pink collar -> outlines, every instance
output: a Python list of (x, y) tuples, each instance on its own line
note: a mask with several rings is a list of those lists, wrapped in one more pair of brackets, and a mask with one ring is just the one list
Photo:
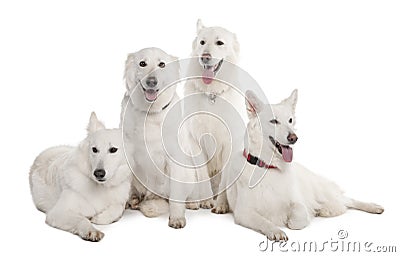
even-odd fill
[(256, 166), (268, 169), (275, 169), (278, 167), (271, 165), (270, 165), (266, 163), (262, 160), (255, 156), (251, 155), (251, 154), (246, 152), (246, 149), (243, 150), (243, 155), (247, 160), (250, 164), (254, 165), (258, 165)]

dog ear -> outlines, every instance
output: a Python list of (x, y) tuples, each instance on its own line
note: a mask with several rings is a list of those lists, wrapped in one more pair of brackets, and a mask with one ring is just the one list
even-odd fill
[(134, 58), (135, 54), (134, 53), (129, 53), (125, 62), (125, 70), (124, 75), (126, 90), (127, 90), (126, 93), (128, 96), (131, 89), (135, 87), (135, 79), (134, 74), (135, 74), (132, 70), (134, 67)]
[(203, 24), (201, 19), (198, 19), (197, 22), (197, 26), (196, 24), (197, 30), (197, 34), (199, 34), (199, 33), (205, 26)]
[(247, 90), (245, 94), (245, 100), (247, 113), (249, 118), (252, 118), (258, 115), (256, 114), (258, 113), (264, 108), (264, 104), (256, 95), (253, 91), (249, 90)]
[(87, 127), (87, 131), (89, 134), (105, 128), (104, 124), (100, 121), (99, 121), (95, 112), (92, 112), (90, 118), (89, 123)]
[(296, 89), (294, 90), (293, 90), (290, 96), (282, 101), (281, 104), (287, 104), (291, 106), (293, 113), (294, 113), (296, 108), (298, 96), (298, 90)]

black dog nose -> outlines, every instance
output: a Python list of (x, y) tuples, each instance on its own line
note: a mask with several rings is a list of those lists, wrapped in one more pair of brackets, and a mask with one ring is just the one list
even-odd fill
[(155, 87), (157, 85), (158, 81), (156, 77), (148, 77), (146, 80), (146, 85), (150, 87)]
[(96, 179), (100, 179), (104, 178), (106, 173), (104, 169), (96, 169), (94, 172), (94, 177), (95, 175)]
[(201, 61), (206, 64), (207, 63), (212, 59), (212, 58), (211, 54), (207, 53), (203, 53), (201, 57)]
[(289, 143), (293, 144), (296, 143), (296, 142), (298, 139), (297, 135), (294, 133), (289, 133), (288, 138), (287, 136), (287, 141), (288, 139)]

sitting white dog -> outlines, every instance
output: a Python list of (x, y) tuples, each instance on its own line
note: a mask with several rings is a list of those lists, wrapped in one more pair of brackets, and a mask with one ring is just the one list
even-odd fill
[[(207, 180), (211, 180), (211, 187), (205, 187), (200, 190), (201, 198), (209, 198), (201, 203), (201, 207), (206, 208), (213, 208), (213, 202), (211, 198), (219, 192), (220, 172), (225, 168), (229, 173), (229, 167), (226, 167), (230, 155), (235, 142), (231, 137), (230, 128), (223, 122), (236, 113), (244, 113), (244, 109), (242, 104), (243, 98), (237, 87), (238, 79), (238, 68), (234, 65), (238, 62), (239, 54), (239, 44), (235, 34), (221, 27), (207, 27), (202, 24), (201, 19), (197, 21), (197, 35), (193, 42), (191, 58), (188, 71), (189, 77), (195, 76), (195, 78), (188, 79), (184, 87), (185, 101), (185, 115), (190, 117), (187, 121), (186, 125), (190, 135), (186, 144), (193, 156), (198, 156), (202, 159), (201, 163), (206, 163), (206, 175), (199, 171), (199, 180), (203, 181)], [(192, 113), (196, 113), (196, 115), (189, 116)], [(203, 137), (207, 135), (212, 137)]]
[[(249, 120), (247, 129), (248, 143), (243, 152), (237, 153), (235, 159), (239, 162), (232, 166), (237, 168), (244, 167), (243, 173), (232, 187), (227, 190), (228, 201), (230, 209), (234, 215), (235, 223), (252, 229), (266, 235), (270, 240), (285, 241), (289, 238), (278, 226), (286, 226), (291, 229), (301, 229), (307, 226), (313, 216), (331, 217), (342, 214), (349, 208), (380, 214), (385, 210), (381, 206), (371, 203), (365, 203), (346, 197), (337, 185), (330, 181), (313, 173), (297, 163), (292, 163), (293, 151), (291, 147), (298, 139), (294, 132), (295, 116), (295, 108), (297, 100), (297, 89), (289, 97), (278, 104), (269, 106), (265, 104), (251, 91), (246, 92), (246, 104)], [(267, 172), (260, 182), (253, 188), (249, 188), (249, 182), (253, 172), (261, 174), (267, 170)], [(217, 205), (224, 204), (223, 200), (217, 199)]]
[[(192, 185), (196, 180), (196, 174), (174, 160), (179, 154), (167, 151), (172, 145), (178, 145), (178, 132), (179, 122), (174, 122), (182, 116), (178, 96), (176, 90), (176, 83), (180, 78), (178, 58), (166, 53), (161, 49), (153, 47), (144, 49), (128, 55), (125, 72), (126, 92), (122, 101), (121, 120), (120, 125), (123, 129), (125, 148), (129, 160), (131, 160), (134, 173), (133, 186), (136, 191), (129, 205), (135, 209), (139, 209), (146, 217), (156, 217), (169, 211), (169, 226), (175, 228), (182, 228), (186, 225), (185, 210), (185, 202), (196, 198), (190, 196), (195, 193)], [(182, 135), (184, 142), (186, 135)]]
[(98, 241), (102, 239), (104, 234), (95, 228), (91, 223), (100, 224), (109, 224), (120, 219), (124, 211), (130, 192), (130, 187), (132, 174), (127, 164), (122, 147), (122, 133), (120, 129), (105, 129), (103, 123), (99, 122), (96, 115), (92, 113), (88, 127), (88, 136), (76, 147), (60, 146), (47, 149), (38, 156), (32, 165), (29, 178), (33, 200), (37, 208), (46, 214), (46, 223), (50, 226), (76, 234), (85, 240)]

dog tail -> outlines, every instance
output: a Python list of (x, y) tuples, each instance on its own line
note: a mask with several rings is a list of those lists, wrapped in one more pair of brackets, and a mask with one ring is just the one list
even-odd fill
[(346, 202), (346, 207), (352, 209), (354, 209), (370, 213), (375, 214), (380, 214), (384, 212), (384, 208), (381, 206), (377, 204), (373, 203), (368, 203), (364, 202), (349, 198), (347, 204)]
[(147, 217), (157, 217), (166, 213), (168, 213), (169, 209), (169, 205), (167, 201), (164, 199), (153, 199), (149, 200), (146, 200), (140, 203), (138, 209)]

